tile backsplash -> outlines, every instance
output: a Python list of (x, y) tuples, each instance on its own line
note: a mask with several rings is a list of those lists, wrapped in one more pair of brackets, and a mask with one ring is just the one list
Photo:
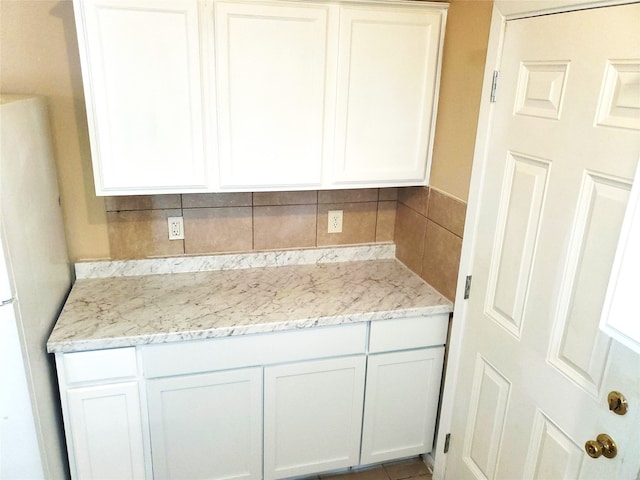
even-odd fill
[(408, 267), (450, 300), (454, 300), (456, 288), (466, 210), (466, 203), (445, 194), (435, 189), (427, 187), (409, 187), (399, 189), (397, 204), (395, 231), (396, 257)]
[[(112, 259), (135, 259), (168, 256), (230, 252), (245, 252), (274, 249), (391, 242), (394, 237), (398, 188), (378, 188), (350, 190), (197, 194), (107, 197), (106, 202), (110, 247)], [(184, 216), (185, 240), (168, 240), (167, 219), (171, 216)], [(327, 233), (328, 210), (344, 210), (343, 233)]]
[[(107, 197), (106, 202), (111, 259), (139, 259), (156, 257), (256, 251), (282, 249), (395, 242), (397, 258), (448, 298), (454, 300), (466, 209), (465, 203), (429, 187), (407, 187), (317, 191), (227, 193)], [(168, 240), (167, 219), (171, 216), (184, 216), (185, 240)], [(328, 210), (344, 210), (343, 233), (327, 233)]]

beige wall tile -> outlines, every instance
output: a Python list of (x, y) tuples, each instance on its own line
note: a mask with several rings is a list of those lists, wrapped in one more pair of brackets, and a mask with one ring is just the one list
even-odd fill
[(107, 211), (149, 210), (154, 209), (177, 209), (181, 208), (181, 199), (179, 194), (171, 194), (169, 195), (150, 195), (128, 196), (119, 196), (105, 197), (105, 205)]
[(429, 194), (429, 187), (404, 187), (399, 189), (398, 194), (398, 201), (411, 208), (422, 215), (426, 217), (428, 208)]
[(252, 217), (252, 207), (224, 207), (220, 208), (196, 208), (183, 210), (185, 237), (185, 254), (197, 254), (223, 252), (240, 252), (251, 251), (253, 246)]
[(431, 220), (450, 231), (456, 235), (462, 237), (463, 235), (466, 210), (466, 204), (459, 200), (444, 194), (432, 188), (430, 194), (427, 218)]
[(398, 203), (397, 208), (395, 230), (394, 236), (396, 245), (396, 258), (413, 271), (420, 274), (422, 267), (422, 260), (424, 248), (424, 241), (427, 218), (401, 203)]
[(167, 216), (181, 216), (181, 210), (142, 210), (135, 211), (107, 212), (108, 229), (112, 259), (137, 259), (160, 256), (184, 255), (184, 244), (182, 240), (168, 240), (168, 231)]
[(400, 190), (396, 187), (389, 187), (385, 188), (380, 188), (379, 191), (379, 198), (377, 198), (381, 201), (392, 200), (397, 200), (398, 198), (398, 190)]
[(183, 194), (182, 196), (183, 208), (195, 208), (218, 207), (227, 207), (252, 206), (252, 192), (240, 192), (238, 193), (214, 193), (192, 194)]
[(457, 277), (460, 260), (460, 256), (462, 243), (462, 239), (444, 228), (433, 222), (428, 219), (424, 244), (424, 254), (421, 277), (446, 297), (453, 301), (455, 296)]
[(282, 248), (313, 247), (316, 243), (316, 205), (289, 205), (287, 206), (257, 206), (253, 208), (254, 236), (254, 250), (265, 250)]
[(318, 191), (313, 191), (296, 191), (274, 192), (254, 192), (253, 197), (253, 206), (278, 205), (317, 204)]
[[(348, 203), (322, 204), (318, 205), (317, 246), (371, 243), (375, 242), (376, 230), (377, 206), (377, 202), (359, 202), (355, 203)], [(328, 219), (328, 210), (343, 210), (343, 231), (340, 233), (327, 233)]]
[(318, 192), (318, 203), (340, 203), (378, 201), (378, 189), (374, 188), (370, 188), (368, 189), (359, 189), (337, 190), (326, 190)]
[(394, 240), (395, 223), (396, 219), (397, 201), (379, 201), (378, 204), (377, 220), (376, 225), (376, 235), (375, 242), (386, 242)]

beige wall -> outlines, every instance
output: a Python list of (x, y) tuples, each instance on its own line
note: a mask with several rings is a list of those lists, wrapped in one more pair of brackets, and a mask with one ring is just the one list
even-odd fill
[(469, 185), (481, 91), (493, 0), (452, 0), (450, 5), (445, 38), (439, 105), (436, 127), (432, 167), (430, 181), (431, 186), (464, 201), (468, 199)]
[[(48, 96), (70, 257), (74, 261), (84, 259), (107, 258), (111, 256), (104, 200), (94, 194), (77, 43), (71, 0), (0, 0), (0, 90), (4, 93), (28, 93)], [(462, 200), (467, 199), (472, 157), (491, 8), (491, 2), (487, 0), (454, 0), (450, 6), (444, 53), (440, 103), (437, 123), (431, 186)]]
[(48, 100), (64, 217), (70, 256), (72, 260), (109, 257), (109, 248), (104, 201), (94, 195), (89, 148), (76, 35), (71, 1), (23, 0), (0, 0), (0, 92), (45, 95)]

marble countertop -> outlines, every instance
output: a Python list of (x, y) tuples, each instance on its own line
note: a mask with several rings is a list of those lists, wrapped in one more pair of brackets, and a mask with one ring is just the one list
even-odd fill
[(382, 259), (306, 265), (299, 265), (169, 274), (80, 279), (75, 284), (47, 344), (48, 352), (69, 352), (277, 331), (412, 316), (426, 316), (452, 311), (452, 304), (416, 275), (395, 259)]

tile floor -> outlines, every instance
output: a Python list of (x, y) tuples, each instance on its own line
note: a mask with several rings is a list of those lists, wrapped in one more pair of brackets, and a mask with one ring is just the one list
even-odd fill
[(386, 463), (379, 466), (338, 474), (327, 474), (319, 476), (305, 478), (304, 480), (431, 480), (432, 476), (428, 469), (421, 458), (417, 457), (416, 458), (397, 462)]

